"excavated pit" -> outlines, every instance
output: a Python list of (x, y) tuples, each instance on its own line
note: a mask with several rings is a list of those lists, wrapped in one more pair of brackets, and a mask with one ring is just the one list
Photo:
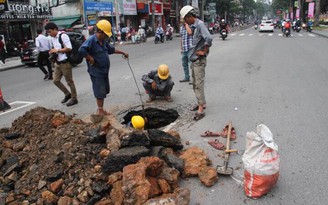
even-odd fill
[(127, 125), (131, 123), (131, 118), (135, 115), (139, 115), (144, 117), (147, 119), (144, 130), (145, 129), (155, 129), (163, 127), (175, 121), (179, 116), (177, 110), (171, 109), (164, 110), (156, 108), (154, 108), (148, 107), (150, 108), (145, 108), (143, 113), (143, 110), (130, 110), (123, 118), (124, 121), (121, 123)]

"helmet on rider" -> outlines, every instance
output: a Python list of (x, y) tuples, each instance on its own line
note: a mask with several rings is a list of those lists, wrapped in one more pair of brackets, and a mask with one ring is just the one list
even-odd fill
[(172, 25), (169, 24), (166, 26), (170, 27)]
[(139, 28), (141, 28), (141, 25), (139, 25)]
[(166, 64), (162, 64), (160, 65), (159, 66), (157, 70), (158, 74), (158, 75), (161, 80), (166, 80), (169, 76), (169, 69), (167, 65)]
[(136, 115), (132, 117), (131, 120), (132, 126), (136, 129), (143, 129), (145, 125), (145, 121), (144, 118), (138, 115)]
[(221, 22), (224, 23), (225, 23), (225, 19), (222, 19)]
[(100, 20), (96, 25), (98, 29), (104, 32), (108, 37), (112, 36), (112, 27), (109, 21), (105, 20)]
[(188, 5), (184, 6), (180, 11), (180, 16), (181, 18), (185, 18), (185, 17), (189, 12), (194, 11), (194, 8), (192, 6)]

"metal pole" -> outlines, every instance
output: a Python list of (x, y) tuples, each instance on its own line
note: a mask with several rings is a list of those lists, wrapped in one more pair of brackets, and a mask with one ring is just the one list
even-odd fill
[(119, 17), (119, 10), (117, 0), (115, 0), (114, 3), (115, 3), (115, 7), (116, 19), (116, 29), (119, 29), (120, 20)]
[(155, 9), (154, 0), (151, 0), (152, 8), (151, 7), (152, 15), (152, 26), (153, 34), (155, 34)]

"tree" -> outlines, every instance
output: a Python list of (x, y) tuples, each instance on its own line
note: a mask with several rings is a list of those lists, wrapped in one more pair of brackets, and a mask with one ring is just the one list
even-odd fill
[(316, 0), (315, 9), (314, 22), (314, 26), (319, 26), (319, 22), (320, 10), (320, 0)]

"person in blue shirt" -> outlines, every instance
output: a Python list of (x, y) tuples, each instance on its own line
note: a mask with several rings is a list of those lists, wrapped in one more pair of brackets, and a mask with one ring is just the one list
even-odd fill
[(110, 114), (103, 109), (104, 99), (110, 90), (109, 81), (109, 76), (110, 62), (109, 55), (114, 54), (123, 54), (124, 58), (128, 58), (128, 53), (115, 49), (115, 47), (111, 45), (106, 41), (112, 34), (111, 24), (106, 20), (100, 20), (96, 25), (96, 33), (83, 43), (79, 49), (79, 55), (85, 58), (87, 62), (88, 70), (92, 83), (92, 87), (98, 108), (97, 114), (102, 115)]

